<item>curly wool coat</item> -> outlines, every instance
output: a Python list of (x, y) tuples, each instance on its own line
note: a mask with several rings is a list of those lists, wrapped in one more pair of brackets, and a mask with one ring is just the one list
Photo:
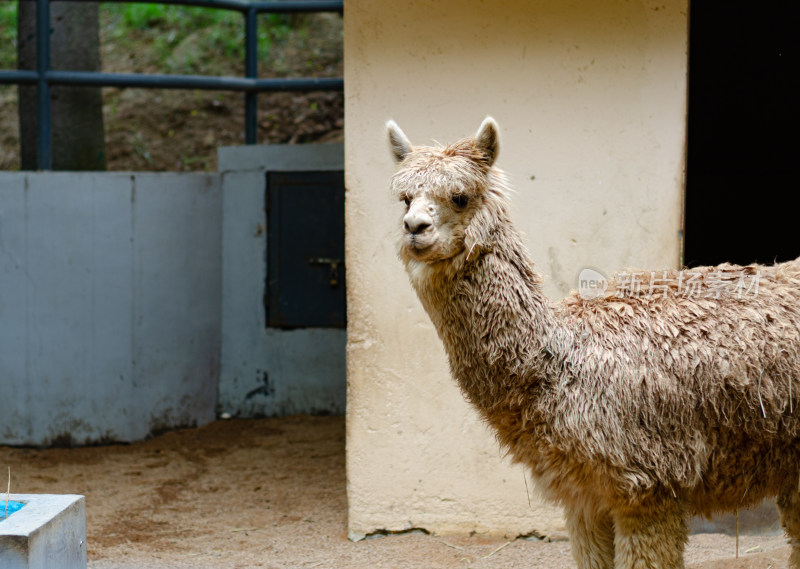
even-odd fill
[[(587, 300), (575, 293), (554, 304), (542, 292), (541, 279), (508, 215), (506, 183), (502, 172), (492, 165), (497, 153), (497, 131), (485, 134), (486, 121), (477, 135), (443, 147), (412, 147), (400, 130), (390, 124), (390, 141), (400, 167), (392, 180), (392, 191), (411, 208), (415, 199), (428, 200), (435, 232), (438, 208), (459, 221), (449, 223), (449, 243), (423, 258), (413, 246), (419, 228), (406, 226), (399, 250), (412, 284), (444, 343), (453, 377), (516, 460), (528, 466), (546, 496), (571, 511), (599, 512), (587, 518), (612, 519), (618, 533), (625, 529), (620, 511), (637, 517), (648, 511), (661, 512), (666, 504), (680, 516), (736, 510), (770, 496), (796, 494), (800, 486), (800, 261), (771, 265), (702, 267), (689, 272), (669, 271), (644, 274), (644, 290), (632, 290), (613, 280), (606, 295)], [(676, 522), (676, 548), (686, 540), (685, 522)], [(683, 561), (654, 562), (641, 567), (678, 567)], [(608, 559), (593, 563), (579, 559), (580, 567), (607, 567)], [(577, 544), (576, 558), (592, 552)], [(689, 290), (685, 277), (690, 276), (696, 287)]]

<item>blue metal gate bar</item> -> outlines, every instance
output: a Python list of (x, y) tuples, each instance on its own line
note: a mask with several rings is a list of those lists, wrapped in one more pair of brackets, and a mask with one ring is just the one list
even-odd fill
[[(50, 2), (74, 2), (95, 1), (133, 4), (138, 3), (147, 3), (164, 4), (194, 7), (216, 8), (244, 12), (253, 9), (261, 13), (343, 12), (343, 2), (336, 0), (50, 0)], [(22, 2), (34, 2), (39, 0), (18, 0)]]
[(245, 19), (245, 78), (214, 76), (87, 72), (50, 70), (50, 15), (49, 6), (51, 1), (78, 2), (89, 0), (19, 0), (37, 2), (37, 67), (36, 71), (22, 70), (0, 70), (0, 84), (37, 84), (38, 167), (42, 170), (52, 170), (50, 87), (55, 84), (107, 87), (133, 87), (218, 90), (245, 92), (245, 144), (255, 144), (257, 140), (257, 94), (261, 92), (330, 90), (343, 91), (343, 78), (279, 78), (257, 79), (257, 15), (263, 13), (343, 12), (343, 0), (283, 0), (261, 1), (237, 0), (99, 0), (104, 2), (127, 3), (154, 3), (233, 10), (242, 13)]
[[(257, 14), (254, 9), (250, 8), (245, 13), (245, 41), (246, 45), (245, 56), (245, 76), (249, 79), (253, 79), (257, 78)], [(254, 117), (253, 121), (245, 120), (245, 138), (247, 144), (251, 139), (255, 143), (257, 136), (257, 119), (255, 119), (257, 112), (257, 93), (249, 91), (245, 95), (245, 117)]]
[(50, 69), (50, 13), (48, 0), (38, 0), (36, 29), (37, 33), (37, 114), (37, 160), (39, 169), (46, 170), (52, 169), (51, 101), (50, 86), (45, 76)]
[[(325, 90), (341, 91), (343, 87), (343, 79), (335, 78), (263, 78), (222, 77), (195, 75), (117, 73), (107, 73), (84, 71), (61, 71), (51, 70), (44, 74), (46, 81), (50, 84), (82, 86), (120, 87), (217, 90), (249, 93), (266, 92), (296, 91), (301, 92)], [(40, 75), (35, 71), (16, 71), (0, 73), (0, 83), (19, 84), (37, 84)]]

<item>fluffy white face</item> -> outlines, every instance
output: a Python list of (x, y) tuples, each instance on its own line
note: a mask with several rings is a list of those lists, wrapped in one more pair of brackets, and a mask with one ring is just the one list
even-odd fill
[(465, 247), (465, 228), (468, 224), (468, 216), (471, 197), (463, 194), (455, 194), (450, 199), (424, 194), (414, 196), (402, 194), (401, 199), (406, 205), (406, 211), (402, 218), (402, 231), (401, 252), (411, 259), (430, 263), (448, 259), (462, 252)]
[(482, 124), (477, 134), (447, 146), (431, 147), (414, 147), (399, 127), (392, 120), (387, 124), (390, 148), (399, 168), (392, 180), (392, 191), (405, 205), (401, 228), (400, 256), (407, 262), (431, 264), (450, 259), (475, 246), (482, 232), (488, 229), (485, 223), (482, 228), (470, 228), (470, 224), (486, 202), (492, 168), (498, 151), (498, 127), (491, 118), (487, 118)]

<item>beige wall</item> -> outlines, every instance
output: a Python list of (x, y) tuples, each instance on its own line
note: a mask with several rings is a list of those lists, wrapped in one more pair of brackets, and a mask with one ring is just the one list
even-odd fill
[(679, 261), (686, 87), (687, 0), (639, 1), (425, 0), (389, 3), (370, 0), (348, 0), (345, 17), (347, 249), (349, 295), (347, 453), (350, 536), (356, 538), (378, 529), (397, 530), (419, 526), (438, 533), (477, 531), (513, 535), (535, 531), (547, 535), (564, 529), (558, 511), (541, 503), (531, 486), (530, 506), (522, 467), (501, 458), (494, 439), (451, 381), (442, 347), (395, 256), (394, 241), (403, 207), (388, 196), (388, 180), (394, 170), (385, 141), (384, 122), (393, 117), (416, 144), (454, 140), (475, 131), (486, 114), (494, 116), (503, 131), (498, 165), (507, 171), (518, 193), (513, 196), (516, 224), (523, 230), (539, 270), (547, 276), (547, 291), (556, 298), (576, 287), (578, 270), (588, 266), (608, 273), (630, 266), (654, 268), (676, 266)]

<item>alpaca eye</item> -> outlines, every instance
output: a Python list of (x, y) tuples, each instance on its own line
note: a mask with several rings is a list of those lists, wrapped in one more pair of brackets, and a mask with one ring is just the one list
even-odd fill
[(469, 200), (469, 196), (463, 195), (456, 195), (451, 198), (451, 201), (456, 208), (461, 209), (467, 206)]
[(403, 200), (407, 208), (408, 206), (409, 208), (411, 201), (408, 197), (404, 197)]

